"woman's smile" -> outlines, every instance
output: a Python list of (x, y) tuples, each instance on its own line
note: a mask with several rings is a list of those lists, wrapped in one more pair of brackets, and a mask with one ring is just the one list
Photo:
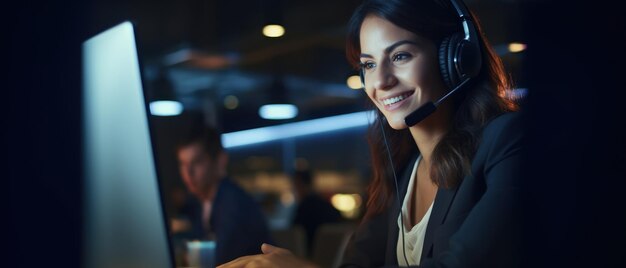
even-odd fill
[(379, 99), (380, 103), (382, 103), (385, 109), (385, 110), (390, 111), (396, 110), (409, 100), (412, 98), (410, 98), (414, 93), (414, 91), (406, 91), (398, 94), (391, 95), (383, 98)]

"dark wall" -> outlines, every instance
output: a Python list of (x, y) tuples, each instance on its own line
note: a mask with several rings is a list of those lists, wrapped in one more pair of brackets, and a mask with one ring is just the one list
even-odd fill
[(623, 267), (626, 262), (626, 205), (625, 181), (626, 175), (626, 145), (624, 91), (623, 85), (626, 35), (625, 19), (617, 5), (596, 4), (585, 1), (524, 1), (524, 23), (528, 47), (525, 74), (529, 82), (529, 96), (527, 105), (530, 116), (528, 121), (529, 139), (529, 151), (527, 167), (526, 224), (526, 267)]
[(3, 254), (1, 267), (44, 267), (53, 266), (78, 267), (80, 262), (81, 181), (80, 118), (80, 44), (85, 37), (85, 3), (81, 1), (52, 2), (48, 1), (12, 1), (5, 6), (1, 22), (3, 26), (2, 57), (3, 66), (1, 83), (2, 101), (2, 162), (7, 165), (2, 170), (2, 204), (9, 207), (2, 210), (2, 232)]

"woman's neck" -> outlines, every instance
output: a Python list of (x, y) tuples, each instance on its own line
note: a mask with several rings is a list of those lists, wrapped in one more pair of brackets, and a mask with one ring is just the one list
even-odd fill
[(444, 104), (436, 110), (436, 112), (432, 114), (424, 120), (416, 125), (409, 128), (410, 131), (415, 143), (419, 150), (422, 157), (422, 161), (428, 166), (430, 166), (432, 153), (443, 136), (447, 133), (450, 128), (451, 116), (449, 105)]
[(411, 128), (411, 133), (415, 142), (415, 143), (418, 148), (422, 158), (423, 163), (429, 166), (431, 161), (432, 153), (437, 145), (441, 138), (446, 133), (443, 131), (433, 131), (429, 128), (428, 131), (423, 131), (423, 129), (417, 129)]

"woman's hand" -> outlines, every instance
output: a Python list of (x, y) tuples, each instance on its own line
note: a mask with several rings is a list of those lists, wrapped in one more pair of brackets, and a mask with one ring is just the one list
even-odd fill
[(244, 256), (219, 266), (217, 268), (227, 268), (244, 267), (248, 268), (259, 267), (284, 267), (288, 268), (295, 267), (317, 267), (317, 266), (303, 259), (297, 257), (287, 250), (264, 243), (261, 247), (263, 254)]

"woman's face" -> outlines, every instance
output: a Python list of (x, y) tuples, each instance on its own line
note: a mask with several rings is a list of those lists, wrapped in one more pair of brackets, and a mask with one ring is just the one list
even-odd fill
[(406, 116), (428, 101), (434, 101), (445, 93), (445, 87), (440, 77), (437, 57), (437, 49), (434, 43), (411, 32), (397, 26), (386, 20), (374, 15), (368, 15), (363, 21), (360, 32), (360, 45), (361, 51), (360, 60), (364, 74), (365, 90), (369, 97), (386, 118), (392, 128), (397, 129), (402, 129), (407, 127), (404, 121)]

